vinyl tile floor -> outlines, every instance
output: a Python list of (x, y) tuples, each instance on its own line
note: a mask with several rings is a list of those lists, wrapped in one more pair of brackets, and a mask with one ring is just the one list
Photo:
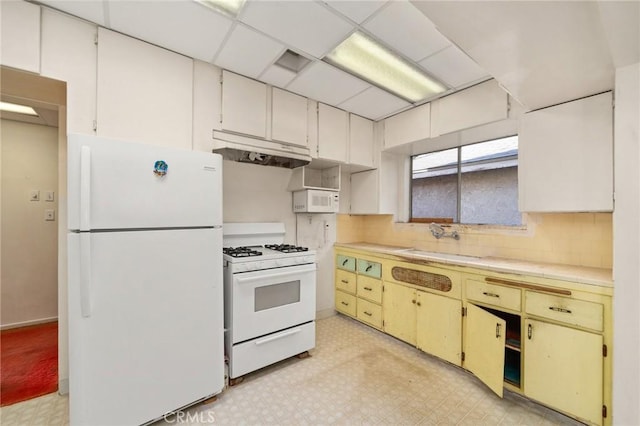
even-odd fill
[[(309, 352), (312, 356), (304, 359), (292, 358), (247, 375), (242, 383), (227, 389), (212, 403), (198, 405), (156, 424), (279, 425), (480, 425), (576, 425), (580, 424), (565, 416), (507, 392), (501, 400), (472, 375), (459, 368), (423, 353), (406, 344), (342, 315), (337, 315), (317, 321), (316, 348)], [(18, 425), (68, 425), (68, 397), (52, 394), (0, 409), (0, 422), (3, 426)]]

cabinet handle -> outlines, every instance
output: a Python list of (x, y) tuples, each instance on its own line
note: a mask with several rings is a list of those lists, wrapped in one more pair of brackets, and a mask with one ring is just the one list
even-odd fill
[(372, 316), (372, 313), (365, 311), (364, 310), (364, 314), (369, 315), (367, 316)]
[(364, 290), (371, 291), (372, 291), (372, 288), (370, 287), (364, 287)]
[(571, 310), (564, 308), (552, 306), (548, 308), (549, 309), (556, 312), (566, 313), (571, 314), (572, 312)]
[(421, 303), (418, 301), (416, 302), (417, 306), (421, 306)]
[(365, 272), (369, 272), (373, 265), (369, 265), (365, 270)]
[(483, 292), (483, 293), (485, 296), (499, 298), (500, 296), (499, 294), (488, 292)]
[(412, 301), (412, 304), (416, 304), (416, 300), (414, 298)]
[(349, 305), (347, 302), (341, 301), (341, 304), (347, 306)]
[(501, 324), (497, 323), (496, 326), (496, 338), (500, 338), (500, 332)]
[(530, 324), (528, 324), (528, 332), (527, 330), (528, 339), (531, 340), (532, 336), (532, 325)]
[(345, 266), (348, 262), (349, 259), (344, 259), (342, 263), (342, 266)]
[(342, 279), (341, 282), (347, 284), (350, 282), (347, 280)]

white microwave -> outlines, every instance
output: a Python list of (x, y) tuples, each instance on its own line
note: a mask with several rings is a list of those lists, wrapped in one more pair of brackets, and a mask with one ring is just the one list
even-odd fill
[(323, 190), (308, 189), (300, 191), (293, 192), (293, 209), (294, 213), (337, 213), (339, 209), (339, 196), (338, 192)]

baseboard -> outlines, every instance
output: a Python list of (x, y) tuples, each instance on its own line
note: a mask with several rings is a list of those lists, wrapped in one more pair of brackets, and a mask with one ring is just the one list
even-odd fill
[(69, 384), (68, 377), (67, 379), (63, 379), (59, 380), (58, 389), (58, 393), (61, 395), (65, 395), (69, 393)]
[(39, 319), (20, 322), (8, 324), (1, 325), (0, 330), (6, 330), (16, 328), (29, 326), (41, 324), (56, 321), (58, 320), (58, 317), (51, 317)]
[(316, 311), (316, 320), (320, 320), (323, 319), (328, 318), (335, 315), (336, 313), (335, 309), (333, 308), (328, 308), (330, 309), (319, 310), (321, 311)]

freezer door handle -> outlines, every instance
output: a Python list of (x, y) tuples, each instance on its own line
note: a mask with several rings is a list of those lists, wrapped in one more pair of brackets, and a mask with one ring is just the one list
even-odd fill
[(81, 146), (80, 165), (80, 231), (88, 231), (91, 225), (90, 220), (91, 183), (91, 151), (89, 146)]
[(80, 290), (81, 316), (87, 318), (91, 316), (91, 239), (91, 235), (88, 233), (80, 233)]

